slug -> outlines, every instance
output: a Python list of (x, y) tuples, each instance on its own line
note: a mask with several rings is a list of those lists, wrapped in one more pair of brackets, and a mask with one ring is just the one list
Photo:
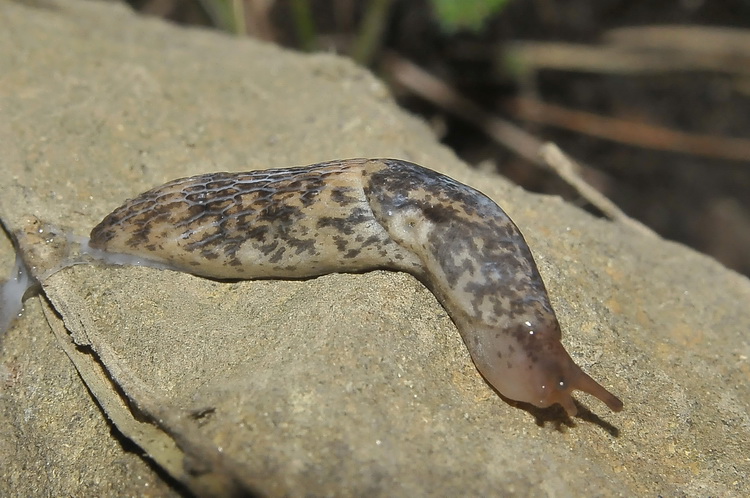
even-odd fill
[(599, 398), (613, 411), (622, 410), (622, 402), (580, 369), (561, 345), (561, 330), (528, 245), (516, 225), (499, 206), (479, 191), (419, 165), (396, 159), (349, 159), (292, 168), (236, 173), (211, 173), (175, 180), (133, 198), (104, 218), (91, 232), (89, 245), (95, 251), (136, 259), (142, 264), (173, 269), (215, 279), (302, 278), (331, 273), (387, 269), (408, 272), (419, 278), (441, 303), (455, 323), (480, 373), (504, 397), (542, 407), (559, 403), (571, 417), (578, 412), (570, 392), (578, 389)]

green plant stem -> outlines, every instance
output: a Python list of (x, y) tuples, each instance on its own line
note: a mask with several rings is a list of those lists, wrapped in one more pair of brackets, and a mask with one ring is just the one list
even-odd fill
[(246, 24), (244, 4), (244, 0), (231, 0), (232, 20), (232, 28), (235, 34), (239, 36), (243, 36), (246, 35)]
[(311, 51), (315, 48), (317, 36), (309, 0), (292, 0), (291, 5), (293, 20), (301, 50)]
[(385, 28), (387, 17), (393, 0), (373, 0), (368, 8), (360, 30), (351, 53), (353, 59), (362, 65), (368, 65), (371, 61), (374, 54), (380, 46), (382, 34)]

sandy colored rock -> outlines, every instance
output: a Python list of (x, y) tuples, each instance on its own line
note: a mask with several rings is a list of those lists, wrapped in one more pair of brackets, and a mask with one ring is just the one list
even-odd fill
[[(0, 201), (0, 217), (12, 231), (25, 226), (32, 215), (82, 235), (125, 199), (176, 177), (217, 170), (237, 171), (310, 163), (344, 157), (399, 157), (436, 169), (482, 190), (507, 210), (528, 238), (562, 325), (565, 345), (579, 365), (625, 401), (625, 411), (613, 415), (598, 401), (578, 394), (582, 414), (570, 422), (561, 409), (539, 410), (515, 406), (496, 395), (480, 377), (447, 314), (425, 288), (409, 275), (386, 272), (327, 276), (304, 281), (215, 282), (185, 274), (142, 268), (72, 267), (45, 281), (45, 297), (30, 300), (23, 318), (3, 337), (0, 368), (0, 459), (3, 463), (0, 495), (175, 495), (172, 477), (199, 494), (246, 489), (270, 495), (634, 495), (744, 495), (750, 491), (750, 339), (750, 281), (680, 245), (640, 235), (591, 216), (558, 199), (529, 194), (498, 177), (470, 170), (436, 142), (424, 125), (397, 108), (381, 82), (344, 59), (329, 55), (299, 55), (273, 46), (141, 18), (116, 5), (61, 0), (34, 6), (0, 2), (0, 16), (8, 28), (0, 31), (0, 163), (5, 181)], [(7, 269), (13, 260), (10, 245), (3, 240), (0, 260)]]

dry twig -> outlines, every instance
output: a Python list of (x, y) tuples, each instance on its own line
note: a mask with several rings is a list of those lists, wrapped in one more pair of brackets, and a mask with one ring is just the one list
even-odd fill
[(644, 26), (615, 29), (604, 34), (605, 44), (593, 45), (559, 42), (546, 42), (524, 41), (513, 43), (503, 53), (500, 63), (504, 68), (509, 60), (513, 61), (515, 66), (528, 73), (535, 73), (542, 69), (552, 69), (564, 71), (580, 71), (601, 74), (630, 74), (663, 73), (678, 71), (708, 71), (725, 74), (746, 76), (750, 74), (750, 31), (739, 29), (693, 26)]
[(509, 111), (520, 119), (552, 126), (629, 145), (658, 150), (690, 154), (727, 160), (750, 162), (750, 140), (746, 139), (683, 132), (664, 127), (641, 122), (628, 121), (571, 109), (530, 98), (517, 98), (510, 101)]
[(550, 168), (556, 172), (564, 181), (575, 188), (578, 193), (610, 219), (628, 226), (644, 234), (657, 236), (652, 230), (635, 219), (630, 217), (605, 196), (582, 179), (578, 172), (581, 168), (556, 145), (550, 142), (543, 145), (540, 150), (540, 156)]

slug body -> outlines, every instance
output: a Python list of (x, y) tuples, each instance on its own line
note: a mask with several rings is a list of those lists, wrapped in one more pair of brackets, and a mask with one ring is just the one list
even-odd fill
[(238, 173), (214, 173), (176, 180), (147, 192), (119, 207), (91, 231), (90, 246), (95, 250), (142, 259), (145, 263), (218, 279), (301, 278), (331, 273), (387, 269), (410, 272), (421, 280), (434, 293), (457, 326), (480, 373), (505, 397), (543, 407), (560, 403), (571, 416), (577, 411), (570, 393), (576, 389), (591, 393), (617, 412), (623, 407), (621, 401), (593, 380), (574, 363), (559, 341), (562, 333), (529, 248), (519, 230), (501, 208), (482, 193), (434, 171), (398, 159), (350, 159), (294, 168)]

